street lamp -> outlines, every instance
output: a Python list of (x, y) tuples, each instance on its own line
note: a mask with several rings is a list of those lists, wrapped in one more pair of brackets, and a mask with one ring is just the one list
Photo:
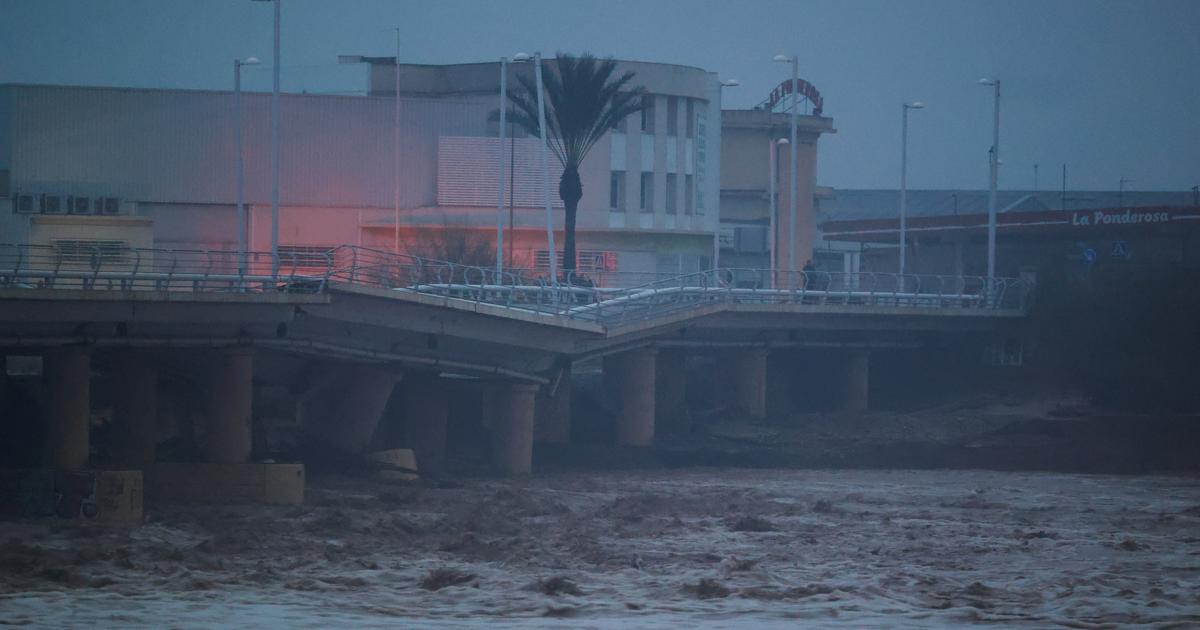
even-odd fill
[(790, 120), (790, 164), (791, 168), (789, 190), (789, 263), (788, 268), (794, 277), (797, 270), (796, 261), (796, 254), (797, 186), (797, 128), (798, 70), (798, 56), (776, 55), (773, 61), (791, 63), (792, 69), (792, 106)]
[(235, 141), (236, 147), (236, 197), (238, 252), (238, 268), (239, 276), (244, 276), (246, 272), (247, 256), (247, 241), (246, 212), (244, 202), (244, 164), (241, 113), (241, 70), (242, 66), (257, 65), (261, 63), (257, 57), (252, 56), (245, 59), (235, 59), (234, 64)]
[(777, 226), (776, 192), (777, 182), (777, 150), (779, 145), (791, 144), (787, 138), (770, 139), (769, 146), (769, 226), (768, 235), (770, 240), (769, 253), (769, 260), (771, 279), (771, 287), (776, 288), (777, 265), (776, 256), (778, 239), (776, 234)]
[[(400, 192), (401, 188), (400, 127), (401, 112), (400, 97), (400, 28), (392, 28), (396, 36), (396, 54), (393, 59), (395, 68), (395, 91), (393, 134), (393, 165), (394, 169), (393, 178), (394, 241), (393, 250), (398, 256), (400, 252)], [(338, 55), (338, 64), (354, 64), (368, 62), (386, 61), (386, 58), (373, 58), (369, 59), (360, 55)]]
[(904, 103), (902, 107), (902, 152), (900, 186), (899, 239), (900, 243), (899, 256), (899, 272), (901, 285), (906, 269), (906, 253), (907, 249), (906, 228), (907, 213), (906, 194), (906, 172), (908, 113), (910, 109), (921, 109), (925, 107), (924, 103), (918, 101), (910, 103)]
[[(547, 145), (549, 141), (545, 119), (544, 90), (541, 52), (535, 52), (533, 56), (535, 71), (540, 142), (540, 151), (543, 179), (543, 199), (545, 211), (547, 229), (549, 269), (552, 284), (556, 284), (558, 280), (557, 274), (556, 251), (554, 237), (550, 192), (548, 158), (548, 149)], [(529, 59), (527, 55), (514, 55), (514, 61)]]
[[(715, 221), (713, 237), (713, 255), (711, 267), (714, 273), (714, 278), (719, 282), (719, 273), (715, 270), (719, 269), (720, 259), (720, 217), (718, 211)], [(718, 92), (723, 98), (723, 93), (720, 89), (731, 87), (737, 87), (741, 85), (739, 80), (735, 79), (726, 79), (718, 81)], [(693, 190), (693, 197), (697, 196), (697, 191)], [(695, 182), (692, 187), (699, 186)], [(721, 107), (718, 107), (718, 113)]]
[[(499, 157), (497, 221), (496, 234), (496, 282), (500, 284), (503, 270), (503, 250), (504, 242), (503, 219), (505, 188), (505, 174), (506, 164), (504, 146), (507, 115), (507, 66), (510, 60), (506, 57), (500, 57), (500, 98), (499, 121), (499, 144), (498, 149)], [(521, 63), (530, 61), (530, 56), (525, 53), (515, 53), (512, 58), (512, 63)], [(512, 227), (511, 204), (509, 209), (510, 227), (511, 233)], [(513, 146), (513, 141), (510, 137), (509, 142)], [(512, 262), (510, 253), (509, 266)], [(514, 236), (510, 233), (509, 237)]]
[(273, 85), (271, 107), (271, 177), (272, 181), (271, 202), (272, 206), (271, 227), (272, 278), (277, 280), (279, 269), (278, 244), (279, 230), (279, 195), (280, 161), (279, 101), (280, 97), (280, 10), (281, 0), (252, 0), (258, 2), (272, 2), (274, 6)]
[(990, 180), (989, 187), (987, 250), (987, 272), (989, 291), (990, 296), (995, 277), (995, 263), (997, 196), (999, 156), (1000, 93), (1000, 80), (983, 78), (977, 82), (981, 85), (994, 87), (994, 118), (993, 143), (989, 153)]

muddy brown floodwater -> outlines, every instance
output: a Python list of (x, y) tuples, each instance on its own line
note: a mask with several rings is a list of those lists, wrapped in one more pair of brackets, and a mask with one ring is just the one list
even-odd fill
[(47, 627), (464, 627), (477, 626), (634, 627), (959, 626), (970, 623), (1094, 628), (1147, 624), (1165, 627), (1200, 626), (1200, 479), (1193, 477), (1127, 477), (973, 471), (824, 471), (696, 469), (553, 475), (525, 480), (469, 480), (410, 486), (361, 478), (312, 478), (307, 505), (300, 507), (155, 508), (141, 527), (120, 529), (41, 520), (0, 523), (0, 623)]

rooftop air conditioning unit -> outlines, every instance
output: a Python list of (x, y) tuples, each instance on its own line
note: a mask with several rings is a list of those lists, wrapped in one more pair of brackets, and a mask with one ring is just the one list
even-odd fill
[(96, 197), (94, 209), (96, 214), (107, 215), (111, 216), (119, 214), (120, 205), (118, 199), (113, 197)]
[(68, 210), (70, 214), (85, 215), (91, 213), (90, 209), (91, 207), (90, 198), (79, 196), (69, 196), (67, 199)]
[(32, 214), (37, 212), (37, 209), (34, 203), (34, 196), (30, 194), (16, 194), (13, 198), (13, 208), (14, 212), (22, 214)]
[(40, 212), (44, 214), (62, 214), (64, 211), (62, 196), (42, 194), (40, 197)]

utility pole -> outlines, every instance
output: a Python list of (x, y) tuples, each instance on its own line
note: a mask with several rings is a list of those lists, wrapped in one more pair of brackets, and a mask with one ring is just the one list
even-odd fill
[(1118, 207), (1124, 207), (1123, 198), (1123, 194), (1124, 188), (1126, 183), (1132, 183), (1134, 180), (1122, 177), (1119, 179), (1118, 202)]

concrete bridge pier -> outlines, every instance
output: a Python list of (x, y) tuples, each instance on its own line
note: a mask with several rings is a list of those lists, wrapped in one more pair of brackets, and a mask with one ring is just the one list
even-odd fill
[(682, 350), (665, 349), (660, 351), (655, 359), (655, 405), (656, 427), (664, 432), (686, 432), (690, 427), (685, 426), (688, 422), (686, 405), (687, 389), (686, 352)]
[(629, 446), (649, 446), (653, 444), (655, 433), (655, 406), (656, 348), (640, 348), (604, 358), (604, 376), (611, 383), (619, 402), (620, 411), (616, 420), (615, 438), (618, 445)]
[(449, 385), (434, 372), (419, 372), (405, 375), (403, 387), (403, 404), (405, 444), (415, 452), (418, 468), (421, 473), (438, 473), (444, 471), (449, 409)]
[(300, 407), (301, 421), (310, 437), (318, 442), (318, 446), (331, 448), (343, 455), (361, 454), (369, 446), (395, 387), (401, 378), (400, 374), (374, 367), (338, 364), (327, 368), (328, 377), (302, 397)]
[(851, 350), (847, 356), (846, 371), (846, 381), (845, 398), (843, 402), (843, 409), (847, 411), (865, 411), (869, 404), (869, 368), (870, 350)]
[(550, 444), (565, 444), (570, 442), (571, 432), (572, 366), (568, 361), (562, 368), (556, 383), (540, 388), (535, 405), (535, 421), (534, 438), (536, 442)]
[(493, 438), (492, 451), (492, 463), (497, 472), (506, 475), (523, 475), (531, 472), (532, 462), (535, 403), (538, 385), (526, 383), (501, 383), (492, 386), (484, 397), (484, 405), (491, 408), (489, 415)]
[(158, 369), (149, 353), (137, 352), (127, 352), (118, 356), (114, 362), (112, 431), (115, 460), (118, 465), (134, 469), (143, 469), (155, 461), (158, 402), (157, 391)]
[(207, 383), (206, 425), (200, 451), (205, 461), (212, 463), (243, 463), (248, 460), (252, 447), (252, 437), (253, 351), (247, 347), (216, 352), (210, 362)]
[(733, 359), (733, 378), (737, 406), (741, 412), (753, 419), (762, 419), (766, 417), (767, 388), (767, 360), (770, 352), (764, 348), (735, 351)]
[(50, 464), (58, 470), (78, 470), (88, 467), (90, 438), (90, 353), (86, 347), (64, 347), (44, 354), (44, 372), (47, 388), (47, 404), (46, 409), (47, 427), (46, 438)]

